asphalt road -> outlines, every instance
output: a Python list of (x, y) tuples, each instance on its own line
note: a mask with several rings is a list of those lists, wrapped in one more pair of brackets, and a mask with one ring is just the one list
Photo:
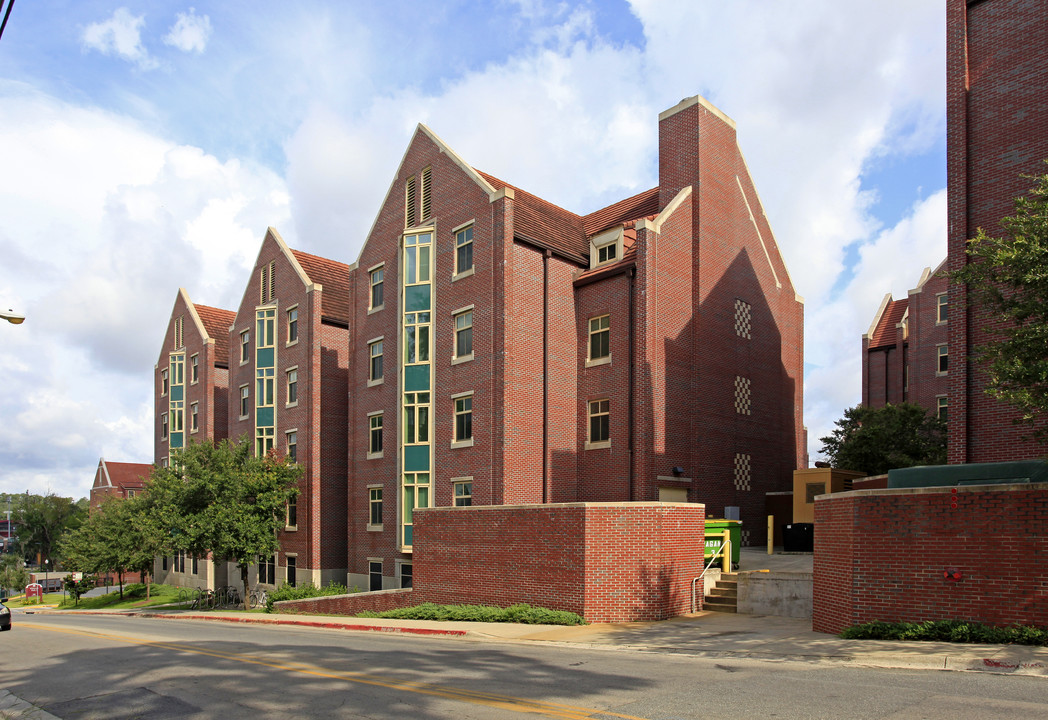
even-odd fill
[(614, 649), (532, 643), (484, 642), (313, 629), (122, 617), (19, 614), (13, 631), (0, 636), (0, 688), (62, 719), (88, 718), (165, 720), (169, 718), (471, 718), (484, 719), (526, 717), (618, 719), (751, 718), (1048, 718), (1048, 680), (1042, 677), (916, 670), (881, 670), (824, 664), (714, 659)]

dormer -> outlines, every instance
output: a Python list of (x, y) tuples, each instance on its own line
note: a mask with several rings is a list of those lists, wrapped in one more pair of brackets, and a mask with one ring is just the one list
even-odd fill
[(620, 225), (590, 237), (590, 269), (615, 262), (622, 258), (623, 252), (623, 240), (624, 230), (622, 225)]

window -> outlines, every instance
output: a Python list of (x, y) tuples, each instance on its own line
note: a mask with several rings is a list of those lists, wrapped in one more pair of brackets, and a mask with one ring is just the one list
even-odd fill
[(161, 371), (161, 396), (166, 396), (169, 391), (169, 369), (165, 369)]
[(400, 563), (400, 570), (401, 588), (412, 588), (413, 584), (413, 567), (411, 563)]
[(454, 482), (454, 505), (458, 507), (466, 507), (472, 505), (472, 480), (467, 481), (458, 481)]
[(168, 568), (168, 558), (169, 557), (165, 556), (162, 559), (162, 570), (167, 572)]
[(382, 589), (382, 561), (369, 561), (369, 591), (377, 591)]
[(384, 305), (384, 267), (380, 266), (370, 271), (370, 309), (373, 310), (381, 309)]
[(947, 322), (948, 312), (948, 294), (943, 293), (936, 296), (937, 304), (937, 324), (942, 324)]
[(297, 557), (293, 555), (286, 555), (286, 583), (294, 588), (297, 584)]
[(199, 381), (199, 354), (195, 354), (190, 357), (190, 380), (191, 384), (197, 384)]
[(380, 487), (371, 487), (369, 490), (369, 525), (370, 529), (379, 529), (383, 524), (383, 489)]
[(420, 364), (429, 362), (430, 341), (430, 312), (418, 312), (405, 314), (405, 342), (404, 347), (406, 364)]
[(297, 405), (297, 369), (294, 368), (287, 371), (287, 405), (290, 406)]
[(250, 408), (250, 394), (248, 385), (242, 385), (240, 388), (240, 418), (244, 419), (249, 416)]
[(161, 413), (161, 438), (164, 439), (168, 437), (168, 413)]
[(185, 573), (185, 551), (178, 551), (174, 557), (174, 565), (173, 570), (180, 573)]
[(298, 310), (296, 306), (287, 310), (287, 344), (295, 344), (298, 340), (298, 330), (297, 326), (298, 320)]
[(127, 499), (133, 498), (136, 494), (136, 490), (134, 489), (127, 489), (125, 494)]
[(473, 226), (472, 225), (457, 231), (455, 235), (456, 250), (455, 263), (455, 274), (459, 275), (473, 269)]
[(603, 246), (597, 249), (598, 255), (597, 262), (600, 264), (612, 261), (616, 259), (617, 251), (617, 244), (613, 242)]
[(424, 221), (430, 218), (431, 214), (431, 168), (426, 167), (422, 172), (421, 177), (420, 197), (421, 213), (421, 220)]
[(610, 416), (609, 400), (603, 399), (589, 402), (589, 442), (592, 444), (609, 442), (610, 436), (609, 420)]
[(592, 361), (610, 359), (610, 315), (605, 315), (589, 319), (589, 360)]
[(286, 525), (287, 529), (297, 529), (297, 496), (292, 496), (287, 503), (287, 510)]
[(404, 408), (405, 408), (404, 439), (404, 444), (426, 444), (429, 440), (428, 428), (429, 424), (428, 418), (429, 412), (430, 392), (419, 392), (417, 393), (405, 393)]
[(243, 364), (248, 362), (250, 358), (249, 349), (250, 351), (250, 340), (249, 331), (244, 331), (240, 333), (240, 347), (241, 351), (240, 358), (240, 363)]
[(405, 186), (405, 227), (413, 227), (416, 223), (416, 180), (413, 175), (407, 179)]
[(175, 319), (174, 328), (174, 349), (181, 349), (184, 345), (184, 336), (183, 332), (184, 324), (184, 316), (180, 316)]
[(937, 374), (942, 375), (948, 372), (948, 345), (937, 345)]
[(286, 433), (287, 458), (293, 463), (297, 463), (297, 431), (290, 431)]
[(383, 417), (382, 412), (369, 416), (369, 443), (368, 456), (374, 456), (382, 455), (383, 450)]
[(198, 417), (199, 411), (199, 402), (195, 402), (191, 404), (190, 416), (190, 431), (196, 433), (199, 429)]
[(266, 304), (272, 302), (275, 296), (275, 261), (263, 266), (260, 270), (260, 304)]
[(258, 562), (259, 570), (258, 583), (263, 584), (274, 585), (276, 577), (276, 569), (275, 556), (271, 555), (267, 557), (260, 557)]
[(384, 371), (383, 364), (383, 343), (382, 339), (377, 339), (368, 344), (370, 360), (369, 367), (369, 383), (377, 383), (383, 380)]
[(455, 399), (455, 427), (454, 442), (458, 443), (472, 440), (472, 395)]
[(192, 556), (192, 574), (196, 575), (199, 571), (198, 566), (198, 559), (196, 556)]
[(936, 414), (937, 418), (938, 418), (945, 422), (948, 420), (948, 396), (937, 396), (936, 401), (937, 401)]
[(473, 353), (472, 341), (473, 337), (472, 327), (473, 323), (473, 314), (471, 310), (455, 314), (455, 358), (460, 359), (472, 357)]
[(405, 285), (429, 284), (430, 280), (430, 262), (432, 246), (432, 233), (423, 233), (405, 236)]

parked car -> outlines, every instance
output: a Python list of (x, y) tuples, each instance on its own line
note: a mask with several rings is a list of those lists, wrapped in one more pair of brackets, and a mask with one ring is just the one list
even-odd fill
[(10, 630), (12, 626), (11, 613), (8, 607), (4, 603), (7, 599), (6, 594), (0, 593), (0, 631)]

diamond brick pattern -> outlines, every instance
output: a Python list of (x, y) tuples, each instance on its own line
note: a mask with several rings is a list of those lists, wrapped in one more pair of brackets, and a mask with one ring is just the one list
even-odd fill
[(736, 490), (741, 491), (751, 491), (751, 456), (748, 454), (736, 453), (734, 463), (734, 485)]
[(752, 383), (750, 379), (739, 376), (735, 377), (735, 409), (738, 414), (747, 415), (751, 415), (751, 407)]
[(738, 336), (747, 339), (751, 339), (752, 312), (750, 304), (740, 299), (735, 299), (735, 330)]

